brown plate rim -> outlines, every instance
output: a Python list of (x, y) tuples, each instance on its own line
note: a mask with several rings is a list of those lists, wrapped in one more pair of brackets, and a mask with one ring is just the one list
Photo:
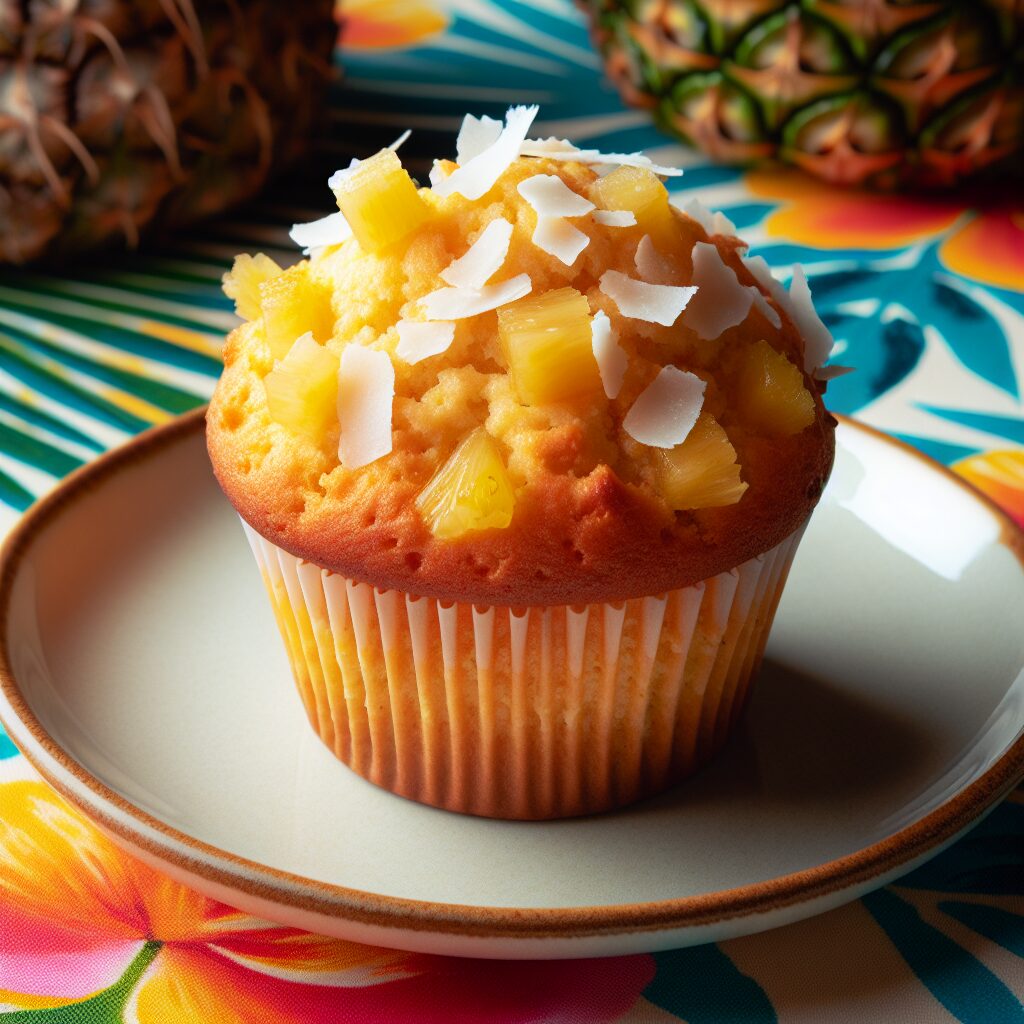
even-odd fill
[[(440, 903), (378, 894), (311, 879), (240, 857), (181, 832), (141, 809), (98, 780), (45, 730), (21, 693), (10, 663), (6, 630), (13, 584), (26, 553), (47, 525), (76, 501), (116, 474), (203, 430), (204, 406), (166, 424), (151, 429), (79, 469), (29, 509), (0, 547), (0, 690), (19, 722), (51, 762), (18, 744), (28, 761), (65, 799), (115, 837), (178, 870), (257, 899), (312, 913), (387, 929), (500, 939), (574, 938), (679, 930), (771, 912), (865, 884), (920, 858), (955, 837), (1024, 778), (1024, 734), (1019, 737), (986, 772), (921, 819), (877, 843), (827, 863), (751, 885), (694, 896), (640, 903), (558, 908), (493, 907)], [(897, 439), (846, 417), (838, 417), (844, 424), (885, 442), (947, 477), (995, 516), (1002, 528), (1001, 541), (1024, 566), (1024, 533), (994, 502), (950, 470)], [(51, 765), (68, 772), (93, 799), (92, 803), (64, 781)], [(105, 803), (146, 828), (141, 832), (102, 808)], [(16, 729), (8, 728), (11, 739), (17, 743)]]

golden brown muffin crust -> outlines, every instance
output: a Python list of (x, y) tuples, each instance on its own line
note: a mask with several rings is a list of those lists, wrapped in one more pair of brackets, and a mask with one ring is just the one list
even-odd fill
[[(288, 432), (269, 418), (262, 381), (273, 365), (256, 321), (233, 331), (225, 349), (225, 368), (208, 413), (208, 447), (218, 482), (243, 519), (262, 535), (297, 556), (353, 579), (439, 599), (506, 605), (584, 604), (660, 593), (711, 577), (775, 546), (803, 524), (817, 501), (832, 465), (834, 422), (823, 407), (816, 382), (804, 375), (815, 404), (815, 422), (792, 436), (768, 439), (750, 431), (733, 402), (736, 352), (762, 338), (802, 366), (803, 341), (784, 310), (778, 330), (755, 312), (710, 344), (685, 327), (685, 314), (672, 329), (624, 318), (595, 284), (604, 266), (637, 276), (631, 261), (642, 231), (584, 226), (592, 241), (571, 270), (532, 246), (533, 214), (513, 195), (516, 182), (531, 173), (557, 173), (575, 190), (586, 195), (596, 176), (580, 165), (520, 160), (475, 208), (449, 200), (443, 217), (405, 249), (386, 260), (362, 256), (352, 241), (311, 262), (311, 272), (333, 283), (337, 321), (328, 347), (339, 353), (350, 342), (394, 352), (394, 324), (416, 298), (444, 284), (437, 276), (495, 216), (505, 216), (517, 226), (501, 280), (527, 269), (536, 293), (570, 284), (610, 316), (631, 359), (626, 381), (614, 402), (602, 395), (543, 409), (524, 406), (515, 399), (496, 341), (495, 313), (459, 322), (451, 351), (408, 369), (395, 359), (394, 451), (368, 466), (350, 471), (338, 466), (336, 428), (317, 442)], [(748, 489), (736, 505), (674, 513), (653, 485), (648, 452), (621, 429), (625, 412), (663, 364), (697, 372), (709, 382), (704, 407), (720, 421), (736, 450)], [(444, 540), (432, 536), (415, 505), (416, 497), (460, 437), (483, 424), (501, 449), (517, 491), (511, 525)], [(756, 283), (739, 258), (737, 239), (711, 238), (742, 284)], [(677, 213), (685, 251), (708, 237), (695, 221)], [(681, 285), (693, 274), (687, 257), (676, 261)]]

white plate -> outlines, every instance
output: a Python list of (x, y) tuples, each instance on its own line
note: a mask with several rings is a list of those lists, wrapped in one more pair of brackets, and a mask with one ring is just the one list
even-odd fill
[(28, 515), (9, 542), (0, 577), (0, 715), (14, 740), (46, 778), (117, 841), (180, 880), (260, 916), (339, 936), (408, 949), (479, 956), (558, 957), (629, 953), (732, 937), (800, 919), (851, 899), (939, 852), (1024, 775), (1024, 588), (1020, 537), (994, 508), (938, 466), (864, 428), (842, 423), (836, 471), (797, 557), (749, 715), (736, 738), (710, 768), (672, 793), (619, 813), (562, 822), (506, 823), (453, 815), (395, 798), (349, 773), (314, 737), (304, 719), (261, 585), (237, 519), (211, 478), (197, 414), (145, 437), (80, 473)]

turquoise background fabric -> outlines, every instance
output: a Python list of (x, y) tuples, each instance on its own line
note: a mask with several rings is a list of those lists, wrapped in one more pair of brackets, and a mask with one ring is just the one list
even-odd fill
[[(710, 164), (656, 133), (643, 112), (627, 110), (603, 78), (580, 14), (564, 0), (450, 0), (435, 11), (447, 27), (420, 34), (382, 5), (362, 4), (352, 12), (353, 42), (343, 59), (347, 79), (335, 89), (330, 126), (305, 165), (257, 204), (123, 260), (81, 262), (58, 273), (0, 270), (0, 519), (8, 527), (35, 498), (96, 454), (205, 400), (219, 371), (219, 345), (236, 320), (218, 282), (235, 252), (263, 250), (283, 262), (297, 257), (286, 227), (327, 212), (326, 173), (414, 129), (402, 158), (425, 181), (429, 155), (453, 152), (455, 133), (465, 110), (500, 116), (510, 103), (540, 103), (540, 130), (610, 151), (646, 150), (659, 162), (686, 166), (677, 193), (723, 210), (783, 278), (795, 261), (805, 265), (819, 309), (837, 339), (836, 360), (858, 370), (829, 384), (829, 406), (891, 432), (944, 463), (1024, 447), (1024, 212), (1013, 197), (854, 197), (806, 181), (802, 191), (785, 172), (752, 173)], [(653, 979), (620, 1019), (637, 1022), (908, 1021), (1007, 1024), (1024, 1020), (1024, 789), (1020, 789), (954, 847), (898, 882), (820, 918), (763, 935), (654, 956)], [(1024, 478), (998, 492), (1011, 511), (1024, 516)], [(381, 49), (364, 44), (389, 23), (402, 44)], [(583, 1005), (568, 998), (553, 1020), (586, 1020)], [(13, 745), (0, 733), (0, 759), (20, 759)], [(505, 1020), (499, 996), (479, 1019)], [(0, 934), (0, 993), (5, 989), (4, 938)]]

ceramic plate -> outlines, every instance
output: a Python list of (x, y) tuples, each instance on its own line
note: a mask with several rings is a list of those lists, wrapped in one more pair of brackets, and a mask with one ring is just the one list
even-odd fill
[(1021, 538), (995, 508), (934, 463), (860, 426), (841, 424), (836, 470), (797, 557), (752, 706), (739, 733), (711, 767), (673, 792), (619, 813), (562, 822), (508, 823), (453, 815), (395, 798), (349, 773), (315, 738), (304, 720), (260, 581), (237, 519), (215, 485), (206, 459), (199, 413), (149, 434), (82, 471), (29, 513), (8, 543), (0, 577), (0, 716), (14, 740), (49, 781), (120, 844), (187, 884), (263, 917), (355, 940), (431, 952), (500, 957), (562, 957), (628, 953), (733, 937), (800, 919), (845, 902), (936, 854), (1024, 776), (1024, 584)]

